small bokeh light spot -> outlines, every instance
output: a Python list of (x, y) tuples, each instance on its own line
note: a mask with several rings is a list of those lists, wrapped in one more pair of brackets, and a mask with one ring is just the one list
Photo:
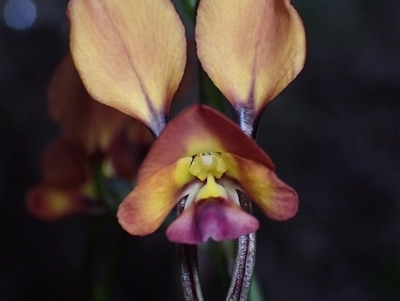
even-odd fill
[(37, 15), (36, 12), (36, 7), (34, 3), (30, 0), (9, 0), (4, 7), (3, 13), (6, 24), (10, 27), (19, 30), (27, 29), (34, 24)]

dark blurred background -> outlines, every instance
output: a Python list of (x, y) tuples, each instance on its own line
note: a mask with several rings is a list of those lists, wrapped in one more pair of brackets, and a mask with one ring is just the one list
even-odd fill
[[(300, 210), (296, 217), (286, 222), (276, 222), (269, 220), (256, 210), (261, 226), (258, 237), (256, 273), (267, 301), (385, 301), (400, 300), (399, 224), (399, 102), (400, 98), (399, 75), (400, 59), (399, 2), (392, 0), (342, 0), (332, 1), (310, 0), (293, 0), (304, 22), (307, 34), (308, 52), (306, 65), (299, 77), (267, 107), (260, 124), (258, 142), (274, 159), (279, 177), (295, 188), (300, 196)], [(54, 69), (68, 50), (68, 26), (65, 14), (67, 0), (0, 0), (0, 199), (0, 300), (55, 300), (64, 301), (83, 300), (82, 253), (93, 217), (74, 216), (51, 224), (29, 216), (24, 209), (24, 195), (29, 188), (39, 180), (39, 158), (48, 142), (59, 132), (59, 128), (47, 117), (46, 88)], [(162, 230), (144, 238), (130, 237), (112, 296), (114, 301), (135, 300), (182, 300), (175, 246), (168, 242)], [(115, 241), (119, 226), (110, 221), (98, 243), (96, 274), (101, 275)], [(216, 288), (217, 279), (210, 287), (211, 295)]]

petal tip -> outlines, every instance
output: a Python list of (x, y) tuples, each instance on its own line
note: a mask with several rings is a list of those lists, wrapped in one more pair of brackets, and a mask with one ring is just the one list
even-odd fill
[(285, 205), (282, 206), (282, 212), (277, 220), (281, 220), (282, 221), (287, 220), (294, 217), (297, 214), (298, 210), (298, 206), (299, 202), (297, 193), (292, 189), (289, 186), (287, 189), (289, 190), (287, 196), (282, 197), (282, 198), (281, 202)]
[(153, 231), (149, 230), (145, 227), (145, 223), (139, 222), (139, 218), (140, 212), (128, 201), (124, 200), (120, 205), (118, 209), (117, 216), (118, 221), (122, 228), (131, 235), (144, 236), (152, 233)]

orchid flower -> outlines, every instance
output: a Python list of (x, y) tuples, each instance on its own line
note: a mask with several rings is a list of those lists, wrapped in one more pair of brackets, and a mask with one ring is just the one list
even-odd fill
[(305, 49), (304, 29), (300, 18), (288, 0), (201, 0), (197, 11), (196, 38), (199, 59), (212, 80), (237, 110), (241, 127), (207, 106), (192, 105), (167, 124), (170, 103), (183, 74), (186, 57), (186, 46), (184, 28), (170, 0), (102, 0), (70, 0), (68, 12), (71, 23), (71, 50), (78, 70), (87, 89), (94, 99), (120, 110), (140, 120), (149, 127), (157, 139), (139, 170), (136, 188), (121, 203), (118, 212), (118, 219), (123, 228), (133, 235), (146, 235), (155, 231), (162, 223), (170, 211), (182, 198), (186, 198), (184, 212), (167, 228), (167, 237), (173, 242), (199, 244), (210, 238), (218, 241), (237, 238), (257, 230), (260, 225), (255, 218), (241, 209), (238, 199), (238, 190), (249, 196), (269, 218), (283, 221), (294, 216), (299, 205), (296, 192), (277, 178), (273, 163), (251, 138), (259, 116), (267, 103), (281, 91), (300, 71), (304, 63)]
[(119, 111), (96, 102), (88, 95), (73, 64), (72, 57), (68, 54), (62, 61), (56, 71), (49, 86), (48, 97), (49, 110), (50, 116), (62, 127), (62, 134), (54, 139), (45, 150), (41, 162), (41, 182), (31, 189), (26, 195), (26, 205), (28, 212), (37, 217), (46, 220), (56, 220), (66, 216), (80, 212), (97, 213), (99, 208), (93, 206), (93, 202), (87, 202), (96, 198), (93, 175), (93, 164), (100, 164), (105, 177), (109, 179), (117, 177), (131, 181), (136, 174), (139, 163), (135, 161), (132, 151), (132, 139), (141, 139), (140, 143), (148, 148), (151, 143), (149, 139), (150, 132), (138, 123)]
[(240, 208), (237, 190), (241, 190), (251, 197), (267, 216), (280, 221), (291, 217), (297, 212), (297, 195), (292, 189), (279, 180), (273, 172), (274, 167), (270, 159), (256, 144), (253, 140), (243, 133), (239, 127), (221, 114), (205, 106), (194, 105), (188, 108), (168, 124), (154, 144), (139, 171), (137, 187), (131, 192), (119, 207), (118, 216), (121, 225), (130, 233), (136, 235), (145, 235), (153, 232), (159, 227), (173, 207), (182, 198), (187, 196), (185, 209), (182, 215), (171, 224), (167, 230), (167, 237), (174, 242), (193, 244), (201, 243), (210, 238), (218, 241), (232, 239), (256, 231), (259, 225), (258, 221)]

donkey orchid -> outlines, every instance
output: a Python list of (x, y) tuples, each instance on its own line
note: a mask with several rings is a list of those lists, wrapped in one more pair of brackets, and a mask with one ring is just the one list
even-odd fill
[(142, 126), (140, 130), (137, 121), (129, 122), (129, 116), (95, 101), (90, 97), (85, 89), (73, 64), (71, 56), (67, 55), (62, 61), (54, 74), (49, 86), (48, 101), (50, 116), (62, 127), (62, 134), (56, 138), (48, 146), (43, 154), (41, 162), (41, 182), (30, 190), (26, 197), (26, 204), (28, 212), (37, 217), (47, 220), (56, 220), (62, 217), (79, 212), (88, 211), (93, 212), (94, 206), (87, 200), (96, 198), (93, 181), (93, 164), (100, 164), (105, 177), (110, 179), (116, 177), (132, 180), (139, 164), (132, 155), (132, 142), (129, 138), (129, 134), (133, 139), (140, 138), (140, 143), (147, 144), (147, 149), (150, 144), (145, 131), (151, 133)]
[(182, 215), (171, 224), (167, 230), (167, 236), (171, 241), (192, 244), (201, 243), (211, 238), (217, 241), (231, 239), (256, 231), (259, 225), (256, 219), (242, 210), (239, 204), (237, 190), (241, 190), (251, 197), (267, 216), (279, 220), (283, 220), (291, 217), (297, 212), (297, 197), (295, 192), (277, 178), (273, 171), (274, 167), (270, 159), (256, 144), (253, 140), (243, 133), (239, 127), (221, 114), (206, 106), (195, 105), (188, 108), (168, 124), (149, 152), (139, 171), (137, 186), (119, 207), (118, 216), (121, 225), (130, 233), (136, 235), (146, 235), (153, 232), (159, 227), (174, 205), (183, 197), (187, 196), (185, 209)]
[(268, 217), (278, 220), (285, 220), (295, 215), (298, 204), (297, 193), (276, 177), (273, 164), (269, 158), (250, 137), (264, 107), (274, 97), (300, 72), (304, 62), (305, 46), (304, 31), (300, 18), (288, 0), (253, 0), (249, 1), (213, 0), (201, 0), (197, 13), (196, 38), (199, 58), (206, 72), (237, 110), (242, 129), (221, 114), (206, 106), (192, 105), (170, 122), (166, 123), (171, 100), (182, 77), (186, 60), (184, 28), (170, 0), (102, 0), (70, 0), (68, 13), (71, 23), (71, 50), (78, 70), (89, 92), (96, 100), (116, 108), (140, 120), (149, 127), (157, 139), (139, 170), (137, 185), (121, 204), (118, 211), (119, 223), (132, 235), (147, 235), (156, 230), (179, 199), (186, 198), (185, 211), (167, 228), (167, 236), (173, 242), (197, 244), (211, 238), (217, 241), (236, 238), (254, 231), (259, 227), (258, 221), (240, 208), (237, 189), (250, 196)]

